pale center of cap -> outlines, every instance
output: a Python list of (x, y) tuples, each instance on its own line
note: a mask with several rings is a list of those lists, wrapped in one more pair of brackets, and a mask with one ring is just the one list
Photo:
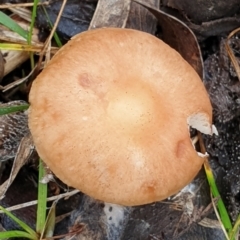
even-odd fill
[(142, 89), (134, 89), (130, 89), (125, 91), (119, 91), (114, 93), (109, 96), (107, 112), (109, 117), (117, 124), (121, 125), (122, 128), (126, 129), (141, 128), (145, 128), (145, 126), (151, 124), (154, 117), (153, 115), (154, 113), (154, 99), (150, 92), (146, 91)]

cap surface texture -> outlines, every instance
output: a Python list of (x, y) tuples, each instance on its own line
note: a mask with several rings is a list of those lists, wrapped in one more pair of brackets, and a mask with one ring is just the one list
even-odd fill
[(131, 206), (149, 203), (163, 199), (177, 192), (191, 181), (201, 168), (204, 159), (198, 156), (192, 145), (189, 135), (187, 120), (190, 115), (201, 114), (211, 126), (212, 118), (212, 108), (206, 91), (198, 75), (193, 69), (178, 53), (156, 37), (136, 30), (124, 29), (105, 28), (85, 32), (77, 35), (64, 46), (58, 52), (33, 83), (30, 95), (29, 126), (39, 155), (56, 175), (65, 183), (97, 199), (112, 203)]

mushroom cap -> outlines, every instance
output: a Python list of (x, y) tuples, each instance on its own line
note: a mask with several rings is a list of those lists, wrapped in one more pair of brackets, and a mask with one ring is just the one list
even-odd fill
[(190, 65), (172, 48), (152, 35), (139, 31), (127, 29), (104, 28), (85, 32), (77, 35), (64, 46), (58, 52), (33, 83), (30, 93), (29, 125), (38, 153), (43, 160), (58, 177), (67, 184), (78, 189), (94, 198), (107, 202), (130, 206), (145, 204), (164, 199), (174, 194), (191, 182), (200, 169), (204, 159), (197, 154), (191, 142), (188, 123), (191, 116), (198, 116), (193, 121), (195, 125), (199, 115), (201, 125), (206, 128), (206, 133), (211, 133), (212, 109), (207, 93), (200, 78)]

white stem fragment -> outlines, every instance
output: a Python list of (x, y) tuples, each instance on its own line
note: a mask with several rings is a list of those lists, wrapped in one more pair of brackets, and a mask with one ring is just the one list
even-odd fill
[(108, 203), (105, 202), (104, 205), (105, 205), (103, 210), (104, 210), (105, 215), (106, 223), (108, 227), (107, 233), (108, 237), (108, 239), (118, 239), (120, 238), (127, 223), (132, 209), (131, 207), (125, 207), (120, 205)]
[(209, 155), (206, 151), (204, 154), (200, 152), (197, 152), (198, 156), (203, 157), (201, 158), (205, 158), (209, 156)]
[(192, 114), (192, 115), (188, 117), (187, 122), (187, 124), (191, 127), (196, 129), (202, 133), (205, 134), (211, 135), (215, 134), (218, 135), (218, 132), (215, 126), (210, 123), (208, 115), (204, 113), (199, 112), (199, 113)]

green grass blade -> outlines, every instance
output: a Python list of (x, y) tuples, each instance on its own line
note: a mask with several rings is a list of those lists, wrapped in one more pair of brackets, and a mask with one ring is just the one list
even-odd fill
[[(59, 48), (63, 46), (63, 45), (57, 33), (55, 31), (53, 37), (54, 37), (54, 41), (55, 40), (57, 45)], [(49, 24), (52, 29), (53, 27), (53, 25), (49, 17), (45, 7), (43, 5), (42, 8), (44, 12)]]
[(240, 214), (239, 214), (237, 219), (232, 230), (229, 234), (229, 239), (231, 240), (235, 240), (236, 239), (236, 235), (238, 230), (240, 226)]
[(44, 229), (46, 221), (47, 202), (47, 184), (41, 183), (42, 178), (46, 175), (42, 160), (40, 158), (39, 163), (39, 174), (38, 193), (38, 200), (37, 213), (37, 217), (36, 232), (40, 234), (41, 234)]
[(19, 34), (21, 36), (26, 39), (28, 38), (28, 31), (25, 30), (12, 19), (7, 15), (1, 11), (0, 12), (0, 24), (1, 24), (8, 28), (14, 32)]
[(27, 110), (29, 108), (29, 104), (22, 104), (24, 105), (10, 106), (4, 107), (0, 107), (0, 116), (7, 114), (8, 114), (20, 111)]
[(25, 50), (26, 45), (28, 47), (30, 46), (28, 45), (19, 44), (9, 43), (0, 43), (0, 49), (3, 50), (1, 49), (6, 50), (14, 50), (21, 51)]
[[(26, 51), (24, 52), (40, 52), (42, 51), (42, 47), (41, 46), (37, 46), (25, 44), (21, 44), (7, 43), (0, 43), (0, 49), (7, 50)], [(59, 48), (57, 47), (51, 47), (51, 52), (55, 53)]]
[(52, 237), (54, 232), (56, 220), (56, 207), (57, 201), (55, 201), (52, 205), (50, 211), (49, 211), (46, 223), (44, 232), (43, 237), (44, 238), (48, 238)]
[[(217, 203), (217, 208), (223, 225), (228, 234), (231, 232), (232, 228), (232, 224), (228, 213), (217, 187), (213, 173), (207, 157), (204, 163), (204, 167), (206, 175), (210, 188), (213, 197), (219, 199)], [(202, 136), (199, 131), (198, 134), (198, 136), (200, 147), (202, 153), (206, 153), (206, 150), (203, 141)]]
[(204, 166), (207, 178), (212, 194), (214, 198), (219, 198), (218, 203), (217, 201), (217, 206), (222, 223), (228, 233), (231, 232), (232, 228), (232, 226), (230, 218), (225, 206), (222, 200), (219, 192), (210, 166), (208, 162), (208, 160), (206, 160), (204, 164)]
[(0, 49), (7, 50), (25, 51), (36, 51), (37, 49), (41, 49), (40, 48), (29, 45), (23, 44), (6, 43), (5, 43), (0, 43)]
[[(33, 6), (31, 20), (30, 29), (28, 35), (27, 41), (29, 45), (31, 45), (32, 37), (33, 30), (34, 26), (37, 13), (37, 7), (39, 0), (34, 0), (34, 4)], [(34, 56), (32, 52), (30, 54), (31, 69), (33, 69), (35, 64), (34, 61)]]
[(37, 13), (37, 7), (39, 0), (34, 0), (34, 4), (33, 6), (31, 20), (30, 29), (29, 31), (27, 40), (29, 45), (31, 45), (32, 38), (32, 34), (34, 26)]
[(16, 217), (10, 212), (6, 210), (1, 206), (0, 205), (0, 210), (1, 210), (10, 218), (29, 234), (33, 240), (38, 239), (38, 237), (37, 233), (33, 230), (25, 223)]
[(15, 230), (17, 231), (11, 231), (1, 232), (0, 235), (0, 239), (16, 238), (21, 238), (34, 239), (31, 237), (33, 236), (28, 233), (23, 231), (19, 231)]

